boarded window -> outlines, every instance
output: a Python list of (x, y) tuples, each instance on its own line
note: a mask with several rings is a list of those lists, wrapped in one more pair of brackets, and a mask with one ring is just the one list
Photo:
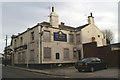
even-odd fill
[(34, 40), (34, 32), (31, 32), (31, 40)]
[(22, 52), (22, 62), (25, 62), (26, 56), (25, 52)]
[(30, 50), (30, 61), (34, 61), (34, 50)]
[(51, 48), (47, 47), (44, 47), (44, 59), (51, 59)]
[(68, 48), (64, 48), (64, 53), (63, 51), (64, 55), (64, 59), (69, 59), (69, 49)]
[(44, 41), (50, 41), (50, 31), (44, 31), (43, 38)]
[(76, 42), (79, 43), (80, 43), (80, 34), (76, 34)]
[(18, 53), (18, 62), (21, 62), (21, 53)]
[(72, 43), (74, 42), (74, 35), (73, 34), (69, 34), (69, 42)]

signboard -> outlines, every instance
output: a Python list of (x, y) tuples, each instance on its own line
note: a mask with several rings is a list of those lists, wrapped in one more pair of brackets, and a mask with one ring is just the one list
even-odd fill
[(54, 32), (54, 41), (62, 41), (67, 42), (67, 35), (60, 31), (56, 32)]
[(27, 49), (27, 45), (25, 45), (15, 48), (14, 49), (15, 52)]

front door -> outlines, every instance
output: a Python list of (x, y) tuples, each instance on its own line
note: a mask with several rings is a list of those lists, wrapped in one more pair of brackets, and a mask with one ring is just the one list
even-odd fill
[(81, 50), (78, 50), (78, 59), (81, 60)]

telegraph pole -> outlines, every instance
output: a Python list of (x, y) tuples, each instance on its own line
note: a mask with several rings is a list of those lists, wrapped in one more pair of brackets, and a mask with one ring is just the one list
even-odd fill
[(5, 53), (5, 66), (7, 66), (7, 34), (6, 36), (6, 40), (5, 38), (6, 42)]

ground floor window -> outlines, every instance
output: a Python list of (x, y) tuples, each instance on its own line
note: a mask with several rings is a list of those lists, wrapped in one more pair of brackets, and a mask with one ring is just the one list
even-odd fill
[(21, 52), (19, 52), (18, 55), (18, 62), (21, 62)]
[(30, 62), (33, 62), (34, 60), (34, 53), (35, 55), (34, 50), (30, 50)]
[(49, 47), (44, 47), (44, 59), (51, 59), (51, 48)]
[(73, 52), (73, 58), (76, 59), (77, 57), (77, 52)]
[(64, 48), (63, 52), (64, 54), (64, 59), (69, 59), (69, 49), (68, 48)]
[(22, 54), (22, 62), (25, 62), (26, 56), (25, 51), (23, 51)]
[(59, 53), (56, 53), (56, 59), (60, 59)]

